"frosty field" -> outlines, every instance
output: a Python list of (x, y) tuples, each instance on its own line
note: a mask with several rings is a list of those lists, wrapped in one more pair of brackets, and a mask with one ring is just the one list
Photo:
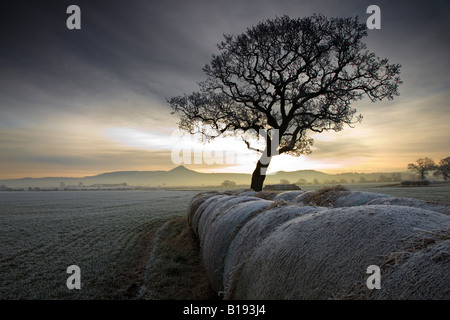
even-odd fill
[[(68, 191), (64, 192), (0, 192), (0, 299), (107, 299), (120, 297), (139, 276), (138, 272), (147, 261), (151, 239), (155, 229), (171, 218), (186, 214), (186, 209), (189, 201), (196, 192), (192, 191), (97, 191), (87, 192)], [(81, 270), (81, 289), (69, 290), (66, 285), (67, 278), (71, 275), (65, 272), (70, 265), (78, 265)]]
[[(0, 299), (124, 299), (136, 297), (152, 247), (154, 234), (166, 221), (186, 215), (189, 202), (198, 191), (158, 191), (41, 191), (0, 192)], [(363, 184), (348, 186), (353, 190), (366, 191), (439, 202), (449, 202), (449, 186), (403, 188), (394, 186), (384, 187), (378, 185)], [(65, 272), (70, 265), (78, 265), (81, 270), (81, 289), (69, 290), (65, 284), (70, 274)], [(322, 186), (309, 185), (301, 188), (304, 190), (317, 189)]]

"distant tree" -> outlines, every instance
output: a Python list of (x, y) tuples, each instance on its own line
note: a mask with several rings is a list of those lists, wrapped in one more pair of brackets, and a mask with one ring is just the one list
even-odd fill
[[(296, 156), (309, 153), (313, 141), (307, 134), (332, 130), (341, 131), (345, 125), (351, 125), (361, 120), (362, 116), (354, 118), (356, 111), (350, 104), (367, 96), (373, 102), (385, 99), (391, 100), (398, 93), (400, 65), (388, 63), (388, 59), (381, 59), (367, 49), (363, 39), (367, 34), (367, 26), (357, 18), (327, 18), (321, 15), (314, 15), (310, 17), (294, 19), (285, 16), (262, 22), (238, 36), (226, 35), (224, 41), (218, 45), (221, 54), (213, 55), (211, 63), (202, 68), (208, 78), (199, 84), (200, 91), (167, 99), (173, 111), (181, 113), (179, 127), (192, 134), (199, 133), (209, 140), (225, 134), (240, 135), (248, 148), (262, 153), (251, 178), (251, 189), (261, 191), (271, 159), (275, 155), (284, 153)], [(264, 139), (264, 148), (256, 148), (249, 143), (251, 137)]]
[(319, 180), (316, 178), (313, 179), (313, 184), (319, 184)]
[(301, 185), (308, 184), (308, 181), (305, 179), (298, 179), (297, 182), (297, 184), (303, 184)]
[(280, 184), (290, 184), (290, 181), (286, 179), (280, 179)]
[(392, 181), (395, 182), (400, 182), (402, 179), (402, 177), (400, 173), (392, 173)]
[(364, 177), (360, 177), (359, 180), (360, 183), (366, 183), (367, 181), (368, 180)]
[(433, 175), (436, 176), (442, 176), (445, 181), (447, 181), (447, 179), (450, 179), (450, 157), (446, 157), (448, 158), (441, 159), (438, 166), (437, 165), (436, 170)]
[(222, 186), (227, 188), (231, 187), (235, 187), (236, 185), (237, 184), (233, 181), (228, 180), (224, 180), (221, 184)]
[(380, 175), (378, 179), (379, 182), (391, 182), (392, 180), (393, 179), (384, 175)]
[(413, 171), (419, 174), (421, 180), (425, 180), (426, 176), (427, 176), (428, 172), (436, 169), (436, 165), (434, 161), (430, 158), (426, 157), (425, 158), (421, 158), (417, 160), (416, 159), (416, 164), (412, 163), (408, 164), (406, 168), (410, 171)]

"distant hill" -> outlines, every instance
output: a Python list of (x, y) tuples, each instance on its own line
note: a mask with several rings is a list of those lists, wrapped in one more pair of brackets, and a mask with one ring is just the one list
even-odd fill
[[(183, 166), (180, 166), (168, 171), (123, 171), (103, 173), (98, 175), (80, 178), (62, 177), (30, 178), (0, 180), (0, 184), (4, 190), (5, 187), (14, 188), (56, 188), (63, 185), (67, 187), (72, 186), (81, 186), (126, 184), (129, 186), (152, 187), (218, 186), (225, 180), (234, 181), (237, 185), (250, 186), (251, 174), (227, 173), (203, 173), (188, 169)], [(281, 171), (267, 176), (265, 184), (274, 184), (279, 183), (282, 179), (286, 180), (290, 183), (346, 183), (372, 181), (380, 181), (381, 178), (388, 182), (392, 181), (393, 173), (351, 173), (329, 174), (313, 170), (301, 170), (290, 172)], [(399, 179), (411, 178), (409, 173), (396, 173), (396, 181), (400, 181)]]

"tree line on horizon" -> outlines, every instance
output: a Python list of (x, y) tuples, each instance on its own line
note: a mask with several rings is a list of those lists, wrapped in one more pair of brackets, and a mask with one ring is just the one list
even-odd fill
[(434, 171), (433, 176), (438, 177), (442, 177), (445, 182), (450, 178), (450, 156), (440, 160), (438, 165), (434, 161), (434, 160), (428, 157), (424, 158), (420, 158), (414, 163), (409, 163), (407, 166), (408, 171), (412, 171), (418, 174), (421, 181), (426, 180), (427, 175), (432, 171)]

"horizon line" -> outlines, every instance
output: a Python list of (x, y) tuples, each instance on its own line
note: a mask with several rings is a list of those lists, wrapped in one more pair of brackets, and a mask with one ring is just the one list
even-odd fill
[[(227, 174), (252, 175), (252, 172), (245, 173), (241, 172), (203, 172), (188, 168), (184, 165), (180, 165), (168, 170), (157, 169), (159, 170), (126, 170), (108, 171), (95, 174), (91, 175), (77, 176), (49, 176), (31, 177), (9, 178), (0, 178), (0, 181), (13, 180), (38, 179), (81, 179), (85, 178), (94, 177), (104, 174), (117, 173), (121, 172), (123, 173), (128, 172), (126, 173), (138, 172), (142, 173), (151, 172), (169, 172), (179, 168), (183, 168), (189, 171), (205, 174)], [(285, 173), (305, 171), (312, 171), (316, 172), (330, 175), (351, 174), (366, 174), (389, 173), (391, 174), (396, 173), (413, 173), (406, 170), (402, 171), (374, 171), (368, 172), (346, 171), (331, 173), (325, 172), (321, 170), (311, 169), (302, 169), (298, 170), (282, 170), (271, 172), (266, 176), (274, 175), (278, 173)]]

